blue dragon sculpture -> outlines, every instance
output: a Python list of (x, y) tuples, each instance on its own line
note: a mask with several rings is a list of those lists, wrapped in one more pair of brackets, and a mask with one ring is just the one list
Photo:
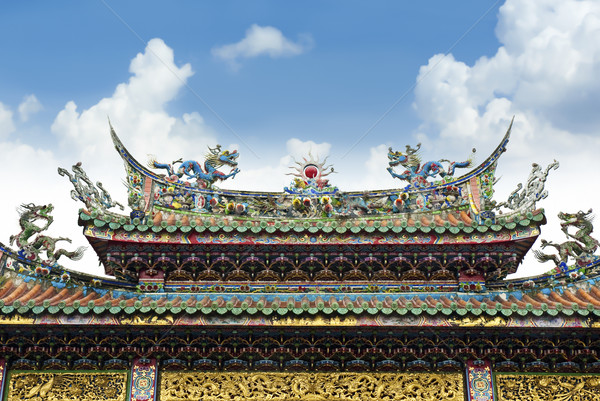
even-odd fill
[[(472, 164), (472, 159), (476, 151), (474, 148), (471, 155), (465, 162), (452, 162), (446, 159), (441, 159), (437, 161), (429, 161), (421, 165), (421, 159), (418, 153), (422, 144), (418, 143), (416, 148), (413, 148), (409, 145), (406, 146), (406, 152), (395, 151), (390, 147), (388, 152), (389, 166), (387, 169), (392, 177), (407, 181), (415, 187), (423, 187), (431, 185), (427, 180), (428, 177), (435, 177), (439, 175), (440, 177), (453, 176), (456, 168), (469, 168)], [(393, 168), (400, 165), (407, 169), (401, 174), (397, 174)], [(443, 162), (449, 163), (447, 169), (443, 167)]]
[[(148, 164), (150, 168), (161, 169), (167, 170), (168, 174), (167, 180), (173, 182), (178, 182), (184, 175), (189, 179), (196, 179), (196, 185), (200, 188), (211, 188), (216, 181), (221, 181), (229, 178), (233, 178), (240, 170), (237, 166), (238, 164), (236, 160), (239, 156), (237, 149), (231, 152), (227, 150), (221, 150), (221, 145), (217, 145), (214, 149), (209, 147), (209, 153), (206, 154), (206, 158), (204, 162), (204, 169), (198, 161), (192, 160), (182, 161), (182, 159), (176, 160), (170, 164), (158, 163), (155, 159), (151, 159)], [(228, 174), (223, 173), (217, 169), (225, 165), (232, 166), (232, 171)], [(175, 170), (175, 164), (179, 165)]]

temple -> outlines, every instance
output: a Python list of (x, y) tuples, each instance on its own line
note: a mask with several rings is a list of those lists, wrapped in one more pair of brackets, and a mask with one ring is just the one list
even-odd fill
[[(81, 162), (57, 172), (72, 183), (71, 198), (83, 203), (77, 217), (90, 248), (71, 249), (65, 237), (53, 238), (44, 233), (53, 222), (52, 205), (23, 204), (19, 212), (20, 231), (0, 245), (0, 400), (209, 401), (232, 400), (424, 400), (600, 400), (600, 296), (598, 242), (592, 235), (592, 210), (558, 214), (565, 241), (540, 240), (540, 249), (531, 250), (547, 218), (538, 204), (547, 197), (546, 180), (558, 161), (544, 167), (534, 163), (529, 178), (504, 201), (494, 200), (495, 169), (509, 144), (512, 123), (496, 149), (478, 166), (473, 163), (474, 150), (462, 161), (422, 161), (419, 145), (400, 151), (389, 148), (389, 172), (399, 185), (389, 190), (347, 192), (330, 182), (331, 165), (310, 154), (291, 168), (291, 184), (278, 193), (220, 189), (221, 182), (244, 172), (238, 165), (238, 151), (209, 147), (204, 161), (187, 160), (138, 162), (110, 126), (110, 136), (124, 163), (128, 197), (119, 204), (102, 185), (89, 179)], [(96, 252), (108, 278), (68, 270), (60, 265), (60, 258), (81, 259), (83, 252)], [(548, 273), (533, 277), (507, 280), (530, 250), (540, 263), (548, 262)]]

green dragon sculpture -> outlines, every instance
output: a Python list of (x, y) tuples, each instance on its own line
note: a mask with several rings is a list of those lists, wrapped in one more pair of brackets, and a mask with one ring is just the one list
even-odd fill
[[(27, 259), (38, 262), (42, 262), (41, 254), (45, 252), (46, 258), (42, 263), (50, 265), (55, 264), (60, 257), (64, 256), (72, 260), (77, 260), (82, 259), (85, 247), (80, 247), (73, 251), (68, 251), (64, 249), (56, 249), (57, 242), (64, 241), (71, 243), (71, 239), (64, 237), (54, 238), (40, 233), (46, 230), (53, 223), (54, 219), (51, 213), (54, 208), (52, 204), (44, 205), (37, 205), (31, 203), (27, 204), (23, 204), (18, 208), (19, 218), (19, 223), (21, 230), (18, 234), (14, 235), (9, 238), (10, 245), (16, 244), (20, 249), (19, 254)], [(39, 221), (43, 221), (44, 225), (35, 225)]]
[[(553, 247), (558, 251), (558, 255), (554, 254), (545, 254), (538, 250), (533, 251), (536, 259), (542, 263), (551, 260), (558, 266), (566, 266), (569, 257), (573, 257), (578, 265), (585, 265), (594, 257), (593, 253), (596, 251), (600, 244), (596, 239), (590, 236), (593, 231), (593, 221), (592, 208), (586, 212), (580, 211), (576, 213), (559, 213), (558, 216), (561, 221), (561, 229), (568, 238), (572, 238), (575, 241), (567, 241), (560, 244), (555, 243), (541, 239), (541, 248)], [(578, 229), (574, 234), (568, 232), (569, 227), (574, 227)]]

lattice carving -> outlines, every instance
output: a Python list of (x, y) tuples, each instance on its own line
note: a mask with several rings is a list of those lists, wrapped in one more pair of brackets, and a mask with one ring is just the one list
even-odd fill
[(161, 376), (160, 401), (186, 401), (190, 400), (219, 401), (231, 400), (238, 401), (266, 400), (277, 401), (297, 400), (310, 401), (343, 400), (350, 401), (376, 401), (383, 400), (394, 401), (398, 400), (425, 401), (443, 400), (454, 401), (464, 401), (463, 380), (462, 374), (419, 374), (415, 373), (395, 374), (327, 373), (240, 373), (164, 372)]
[(20, 401), (24, 400), (39, 401), (125, 401), (126, 397), (127, 372), (119, 372), (41, 373), (26, 372), (11, 374), (7, 401)]
[(496, 382), (499, 401), (507, 400), (534, 401), (544, 401), (548, 400), (559, 401), (594, 401), (600, 399), (600, 376), (594, 375), (577, 376), (555, 375), (496, 375)]

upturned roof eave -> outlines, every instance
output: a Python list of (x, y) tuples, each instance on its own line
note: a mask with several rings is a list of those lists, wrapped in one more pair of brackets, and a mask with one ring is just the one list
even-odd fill
[[(165, 185), (177, 186), (185, 188), (192, 191), (204, 194), (217, 194), (244, 197), (279, 197), (286, 194), (282, 192), (255, 191), (241, 190), (219, 189), (207, 189), (190, 187), (181, 183), (175, 183), (166, 181), (164, 177), (153, 172), (140, 163), (135, 158), (124, 145), (116, 133), (111, 124), (110, 126), (111, 139), (117, 151), (125, 163), (141, 174)], [(409, 189), (408, 192), (432, 191), (438, 188), (457, 185), (465, 182), (476, 176), (482, 175), (491, 168), (493, 168), (500, 157), (505, 151), (510, 138), (514, 117), (513, 118), (506, 133), (496, 148), (483, 162), (473, 169), (456, 179), (438, 184), (432, 184), (426, 187)], [(392, 189), (378, 190), (344, 191), (344, 194), (350, 197), (379, 196), (388, 196), (404, 192), (406, 188), (390, 188)]]
[(93, 315), (116, 316), (232, 316), (290, 316), (294, 318), (326, 316), (333, 317), (390, 315), (403, 316), (422, 316), (427, 320), (436, 316), (460, 322), (469, 317), (473, 320), (481, 319), (483, 325), (498, 318), (506, 325), (508, 318), (552, 319), (559, 316), (584, 321), (589, 318), (600, 319), (600, 287), (596, 279), (589, 280), (585, 289), (580, 285), (568, 285), (563, 288), (531, 290), (496, 291), (481, 293), (448, 292), (444, 293), (369, 293), (360, 294), (338, 293), (287, 294), (269, 293), (142, 293), (129, 290), (94, 288), (82, 285), (62, 286), (46, 278), (28, 277), (18, 273), (4, 271), (4, 280), (0, 288), (0, 316), (6, 316), (0, 322), (10, 320), (10, 316), (88, 316)]

